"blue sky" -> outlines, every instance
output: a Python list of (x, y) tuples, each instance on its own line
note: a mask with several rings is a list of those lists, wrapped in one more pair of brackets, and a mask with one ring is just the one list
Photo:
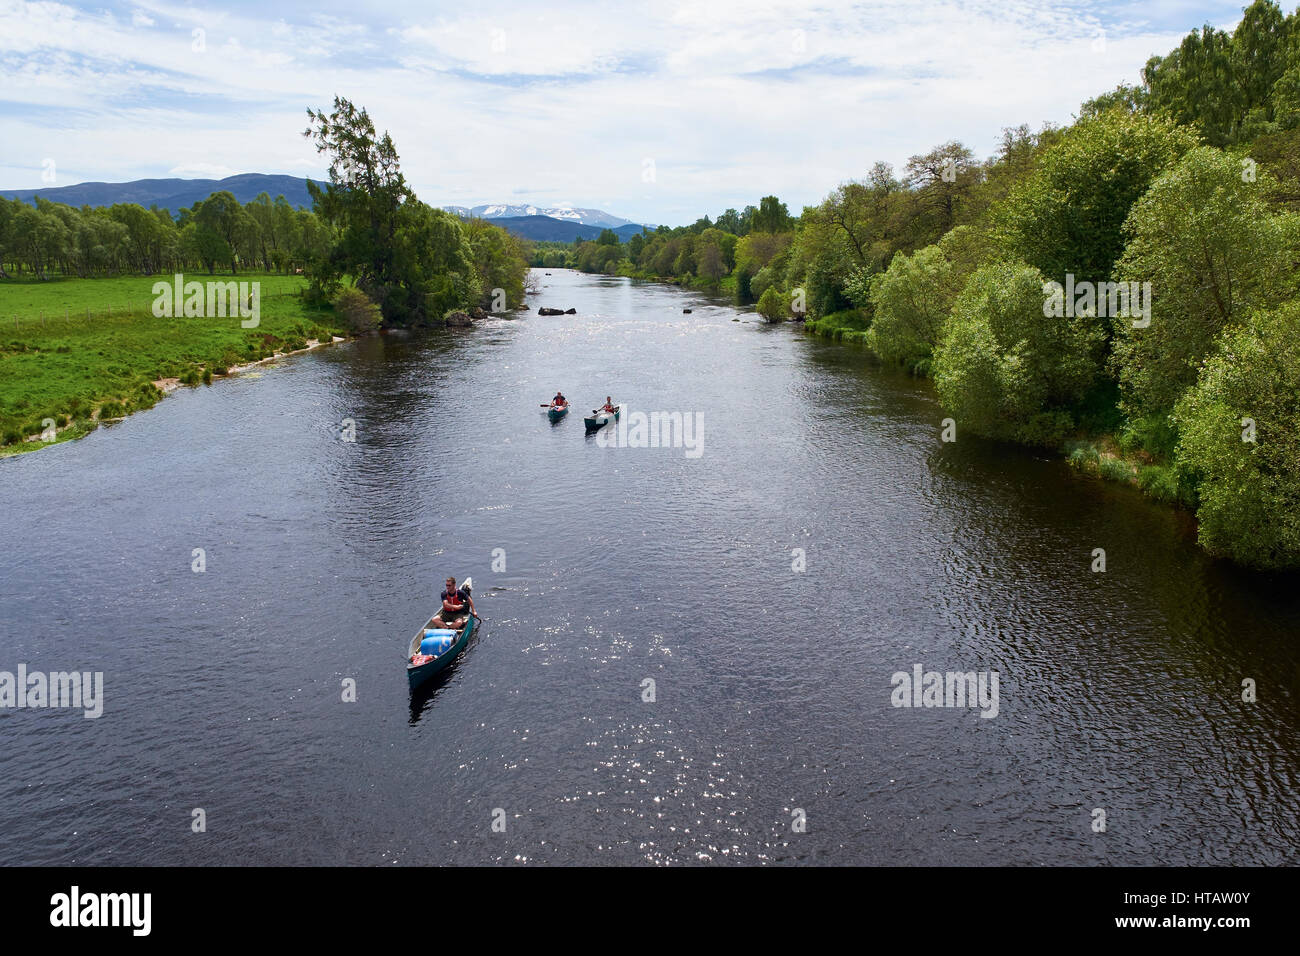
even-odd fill
[(1021, 2), (1002, 0), (789, 3), (764, 0), (706, 2), (402, 4), (232, 2), (213, 10), (183, 3), (81, 4), (0, 0), (0, 188), (53, 185), (172, 176), (217, 178), (242, 171), (322, 176), (324, 165), (301, 135), (307, 107), (327, 107), (336, 91), (365, 107), (396, 141), (407, 177), (421, 199), (439, 205), (505, 201), (598, 207), (634, 220), (679, 224), (775, 193), (797, 211), (882, 159), (901, 167), (908, 156), (954, 138), (987, 156), (1004, 126), (1069, 122), (1082, 100), (1137, 77), (1148, 56), (1169, 51), (1187, 31), (1204, 23), (1231, 28), (1240, 18), (1242, 2)]

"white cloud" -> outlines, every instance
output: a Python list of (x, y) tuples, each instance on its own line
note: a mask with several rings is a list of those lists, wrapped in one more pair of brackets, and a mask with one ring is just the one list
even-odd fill
[[(507, 201), (524, 189), (535, 204), (604, 205), (616, 214), (659, 222), (687, 221), (776, 192), (796, 210), (882, 159), (901, 165), (907, 156), (954, 138), (987, 155), (1003, 126), (1067, 121), (1084, 99), (1136, 78), (1148, 55), (1169, 50), (1193, 24), (1166, 13), (1159, 26), (1069, 2), (942, 0), (926, 4), (824, 0), (815, 8), (782, 0), (592, 6), (559, 0), (542, 15), (531, 5), (496, 2), (444, 12), (417, 5), (375, 12), (358, 5), (352, 18), (274, 7), (216, 11), (141, 0), (129, 24), (95, 7), (0, 1), (0, 86), (9, 105), (0, 142), (0, 169), (27, 170), (43, 156), (59, 156), (60, 181), (130, 179), (198, 168), (320, 175), (324, 166), (301, 137), (307, 107), (327, 107), (336, 91), (364, 107), (397, 141), (407, 176), (422, 198), (433, 203)], [(1224, 0), (1220, 22), (1239, 17), (1237, 0)], [(204, 30), (205, 52), (194, 51), (191, 30)], [(655, 182), (641, 178), (646, 159), (655, 161)], [(1105, 52), (1092, 49), (1099, 30), (1106, 31)]]
[(234, 175), (239, 171), (226, 166), (197, 162), (175, 166), (168, 170), (168, 175), (183, 178), (212, 179), (222, 179)]

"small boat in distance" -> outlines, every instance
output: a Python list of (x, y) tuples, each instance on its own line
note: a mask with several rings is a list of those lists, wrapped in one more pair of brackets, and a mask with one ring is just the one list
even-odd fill
[[(409, 646), (407, 661), (407, 672), (410, 689), (414, 691), (448, 666), (463, 652), (479, 621), (471, 614), (467, 619), (464, 627), (459, 630), (431, 628), (432, 618), (417, 631)], [(472, 594), (472, 578), (466, 578), (460, 587), (465, 591)]]
[(589, 431), (597, 430), (603, 427), (611, 421), (618, 421), (623, 405), (619, 404), (612, 413), (604, 411), (603, 409), (595, 410), (591, 416), (584, 418), (584, 422), (585, 428)]

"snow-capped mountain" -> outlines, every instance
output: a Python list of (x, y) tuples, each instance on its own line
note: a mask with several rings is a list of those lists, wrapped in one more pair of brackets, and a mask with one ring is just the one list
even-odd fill
[(458, 206), (443, 206), (445, 210), (461, 216), (470, 216), (487, 219), (529, 216), (545, 216), (559, 220), (606, 228), (615, 228), (632, 222), (597, 209), (582, 208), (565, 205), (546, 207), (540, 207), (530, 204), (507, 204), (493, 203), (470, 207)]

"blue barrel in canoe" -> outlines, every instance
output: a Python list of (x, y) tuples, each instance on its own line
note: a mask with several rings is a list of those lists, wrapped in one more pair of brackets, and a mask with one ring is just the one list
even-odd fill
[(420, 653), (436, 657), (444, 653), (451, 647), (459, 633), (455, 630), (443, 629), (426, 629), (420, 646)]

